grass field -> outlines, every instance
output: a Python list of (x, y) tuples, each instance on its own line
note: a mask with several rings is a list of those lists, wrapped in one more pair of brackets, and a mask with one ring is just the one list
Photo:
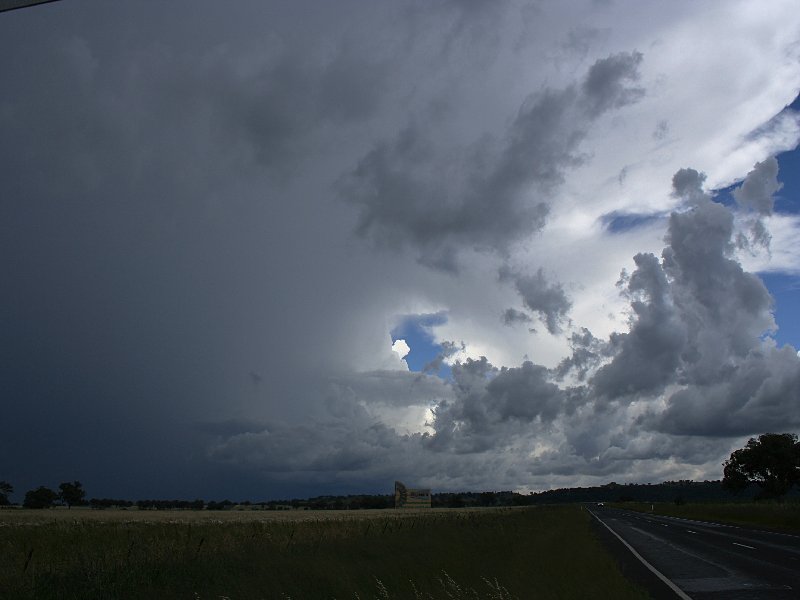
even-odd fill
[(651, 505), (655, 514), (705, 521), (715, 521), (779, 531), (800, 533), (800, 502), (794, 500), (781, 503), (775, 502), (706, 503), (690, 503), (679, 505), (672, 503), (626, 503), (614, 504), (615, 507), (651, 513)]
[(644, 598), (648, 597), (625, 580), (593, 534), (587, 513), (574, 506), (505, 509), (398, 511), (183, 512), (179, 511), (0, 511), (0, 597), (17, 599), (182, 598), (194, 600), (295, 599), (467, 599)]

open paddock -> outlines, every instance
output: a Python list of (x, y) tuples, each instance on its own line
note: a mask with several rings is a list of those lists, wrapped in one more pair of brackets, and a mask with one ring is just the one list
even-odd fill
[(88, 510), (2, 511), (0, 537), (0, 596), (17, 600), (120, 599), (184, 598), (188, 600), (349, 599), (465, 599), (646, 598), (646, 594), (626, 581), (596, 537), (587, 512), (576, 506), (528, 508), (341, 511), (96, 511)]
[[(38, 525), (52, 523), (89, 522), (98, 523), (205, 523), (298, 522), (332, 520), (396, 519), (416, 518), (424, 514), (429, 518), (443, 515), (456, 509), (439, 508), (433, 509), (374, 509), (352, 510), (272, 510), (250, 509), (210, 510), (140, 510), (136, 508), (120, 509), (103, 509), (97, 510), (84, 507), (75, 507), (71, 509), (59, 507), (48, 509), (34, 509), (8, 508), (0, 510), (0, 527), (18, 525)], [(519, 508), (508, 507), (493, 509), (481, 508), (457, 509), (460, 515), (472, 512), (491, 511), (519, 510)]]

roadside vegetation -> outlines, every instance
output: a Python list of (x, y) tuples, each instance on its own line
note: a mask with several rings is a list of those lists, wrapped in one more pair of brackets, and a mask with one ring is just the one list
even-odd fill
[(241, 511), (237, 518), (217, 519), (214, 512), (172, 511), (0, 510), (0, 597), (20, 599), (164, 598), (209, 599), (341, 599), (536, 598), (647, 598), (646, 594), (626, 581), (592, 532), (588, 513), (575, 505), (554, 507), (461, 510), (387, 511), (347, 511), (339, 518), (316, 518), (313, 511), (297, 511), (300, 521), (291, 519), (286, 512)]
[(713, 503), (649, 503), (633, 502), (612, 504), (616, 507), (650, 513), (658, 515), (671, 516), (696, 520), (718, 522), (792, 533), (800, 533), (800, 501), (793, 499), (782, 501), (760, 501)]

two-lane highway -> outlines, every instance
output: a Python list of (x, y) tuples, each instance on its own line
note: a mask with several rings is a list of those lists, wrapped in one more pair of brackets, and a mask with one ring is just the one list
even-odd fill
[(694, 521), (602, 507), (590, 507), (591, 512), (607, 527), (620, 538), (654, 569), (677, 587), (676, 597), (690, 598), (698, 600), (793, 599), (800, 598), (800, 536), (758, 531), (727, 525)]

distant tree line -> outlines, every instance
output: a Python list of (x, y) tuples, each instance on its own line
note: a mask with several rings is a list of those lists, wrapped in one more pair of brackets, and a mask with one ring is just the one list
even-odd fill
[(8, 506), (10, 503), (10, 496), (13, 492), (13, 486), (6, 481), (0, 481), (0, 506)]
[[(729, 501), (731, 497), (730, 489), (720, 481), (697, 482), (688, 480), (681, 480), (652, 484), (620, 484), (613, 482), (600, 486), (564, 488), (526, 494), (509, 491), (449, 492), (432, 494), (432, 508), (500, 507), (589, 502), (700, 502)], [(59, 485), (59, 493), (42, 486), (26, 493), (23, 506), (27, 508), (49, 508), (57, 505), (70, 506), (88, 506), (94, 509), (127, 508), (135, 507), (141, 510), (230, 510), (235, 508), (257, 510), (353, 510), (394, 508), (394, 496), (390, 494), (380, 495), (325, 495), (302, 499), (298, 498), (257, 502), (247, 500), (236, 502), (226, 499), (221, 501), (152, 499), (133, 500), (108, 498), (91, 498), (87, 501), (79, 482)], [(762, 489), (755, 483), (749, 483), (743, 488), (737, 488), (737, 499), (748, 500), (764, 497)], [(0, 482), (0, 506), (9, 504), (8, 496), (14, 491), (7, 482)], [(800, 492), (792, 488), (788, 496), (800, 496)]]
[(89, 506), (94, 509), (123, 508), (128, 508), (136, 505), (133, 501), (121, 499), (105, 498), (91, 498), (89, 501)]
[(138, 500), (135, 505), (141, 510), (160, 510), (171, 509), (194, 510), (202, 510), (205, 506), (205, 501), (201, 499), (197, 499), (192, 501), (182, 500)]
[[(23, 503), (24, 508), (48, 508), (58, 504), (69, 507), (86, 505), (85, 497), (86, 493), (79, 481), (72, 481), (59, 484), (58, 492), (44, 486), (40, 486), (26, 492)], [(0, 484), (0, 505), (10, 505), (9, 497), (14, 488), (7, 482), (3, 481)]]
[[(526, 506), (540, 504), (643, 501), (648, 502), (704, 502), (729, 500), (732, 493), (745, 500), (778, 498), (786, 495), (800, 497), (800, 443), (797, 435), (767, 433), (749, 440), (744, 448), (734, 451), (724, 465), (724, 480), (696, 482), (688, 480), (668, 481), (658, 484), (619, 484), (612, 482), (601, 486), (566, 488), (526, 494), (509, 491), (438, 493), (432, 495), (432, 506), (453, 508), (470, 507)], [(26, 492), (23, 504), (25, 508), (47, 508), (59, 504), (67, 507), (88, 505), (95, 509), (136, 507), (141, 510), (181, 509), (186, 510), (225, 510), (240, 506), (252, 509), (273, 510), (308, 509), (325, 510), (391, 509), (394, 505), (394, 495), (324, 495), (306, 499), (274, 500), (256, 503), (248, 501), (237, 503), (227, 500), (206, 502), (202, 499), (188, 500), (139, 500), (135, 502), (122, 499), (85, 499), (86, 493), (79, 481), (61, 483), (57, 492), (42, 486)], [(13, 487), (6, 481), (0, 481), (0, 506), (9, 506)]]

